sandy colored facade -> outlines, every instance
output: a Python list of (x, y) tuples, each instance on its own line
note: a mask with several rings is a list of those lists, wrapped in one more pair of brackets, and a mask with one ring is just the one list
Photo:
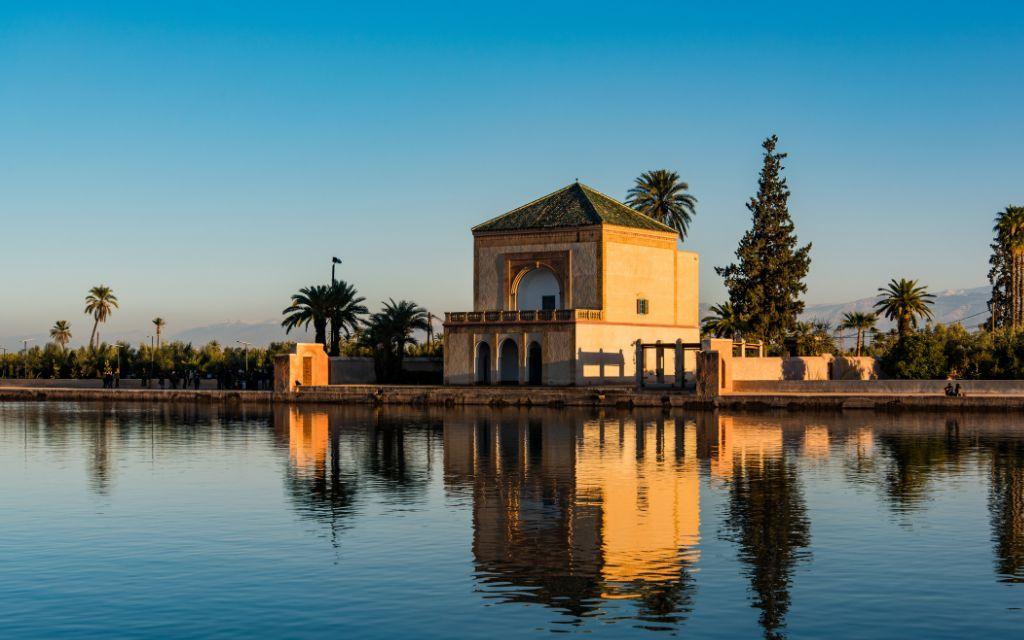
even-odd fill
[[(699, 340), (698, 295), (698, 254), (679, 249), (677, 232), (589, 188), (577, 183), (473, 228), (474, 311), (445, 314), (445, 384), (515, 384), (580, 385), (630, 383), (636, 379), (634, 342), (695, 343)], [(671, 353), (665, 369), (672, 371)]]
[(318, 343), (297, 343), (289, 354), (282, 354), (275, 357), (274, 366), (274, 392), (293, 392), (298, 387), (324, 386), (328, 384), (329, 372), (329, 362), (328, 357), (322, 345)]

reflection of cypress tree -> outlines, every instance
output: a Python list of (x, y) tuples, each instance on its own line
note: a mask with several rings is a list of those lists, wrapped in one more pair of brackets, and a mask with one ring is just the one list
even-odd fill
[(996, 568), (1003, 581), (1024, 583), (1024, 442), (1001, 440), (993, 444), (989, 507), (995, 544)]
[(729, 531), (728, 538), (740, 545), (739, 557), (747, 566), (754, 598), (753, 606), (761, 609), (760, 622), (768, 638), (781, 637), (780, 629), (785, 625), (785, 620), (790, 604), (789, 590), (794, 564), (807, 554), (802, 550), (810, 544), (809, 523), (795, 468), (783, 459), (768, 459), (760, 467), (736, 465), (730, 487), (730, 502), (726, 525)]

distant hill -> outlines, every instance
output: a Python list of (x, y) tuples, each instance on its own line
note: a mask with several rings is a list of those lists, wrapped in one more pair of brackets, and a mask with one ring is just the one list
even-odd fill
[[(200, 326), (167, 335), (165, 339), (169, 341), (179, 340), (197, 345), (216, 340), (224, 346), (234, 345), (238, 340), (248, 342), (255, 346), (265, 346), (272, 342), (291, 340), (298, 341), (312, 341), (312, 331), (295, 331), (286, 335), (278, 320), (268, 320), (254, 323), (228, 322)], [(937, 322), (946, 323), (961, 321), (971, 330), (987, 318), (987, 303), (990, 293), (990, 287), (977, 287), (968, 289), (947, 290), (936, 294), (934, 309)], [(850, 311), (871, 311), (876, 298), (872, 297), (836, 304), (809, 304), (801, 319), (808, 320), (824, 320), (834, 327), (840, 320), (843, 314)], [(22, 339), (28, 337), (35, 339), (29, 346), (46, 343), (49, 339), (47, 333), (0, 337), (0, 344), (12, 351), (20, 348)], [(137, 344), (146, 340), (147, 331), (130, 331), (117, 333), (131, 344)], [(710, 304), (700, 304), (700, 318), (709, 315)], [(877, 327), (884, 330), (891, 327), (891, 322), (882, 320)], [(106, 341), (112, 341), (113, 337), (103, 333), (102, 338)], [(80, 341), (77, 335), (71, 346), (76, 346)], [(89, 338), (86, 333), (81, 339)]]
[(313, 331), (293, 330), (290, 334), (286, 334), (279, 321), (269, 320), (261, 323), (227, 322), (192, 328), (169, 336), (169, 340), (176, 341), (190, 342), (195, 345), (204, 344), (212, 340), (216, 340), (223, 346), (232, 346), (238, 341), (244, 341), (256, 346), (264, 346), (272, 342), (293, 341), (302, 341), (311, 342), (313, 338)]
[[(987, 305), (991, 289), (986, 286), (977, 288), (947, 290), (936, 294), (935, 303), (933, 307), (936, 322), (945, 324), (962, 321), (968, 329), (973, 329), (986, 320), (988, 314)], [(831, 304), (808, 304), (801, 318), (805, 320), (824, 320), (834, 327), (839, 323), (843, 314), (852, 311), (873, 311), (873, 305), (877, 300), (876, 296), (843, 303)], [(883, 319), (878, 324), (878, 329), (885, 330), (891, 328), (892, 323)], [(701, 304), (701, 319), (709, 314), (710, 305)]]
[[(269, 320), (264, 322), (251, 323), (239, 322), (226, 322), (196, 327), (175, 333), (169, 332), (163, 338), (165, 342), (177, 341), (188, 342), (198, 346), (215, 339), (223, 346), (237, 346), (236, 341), (244, 341), (256, 346), (265, 346), (272, 342), (291, 341), (312, 341), (313, 331), (293, 330), (290, 334), (286, 334), (279, 321)], [(31, 338), (30, 346), (41, 345), (49, 341), (48, 333), (0, 337), (0, 345), (6, 346), (10, 352), (21, 347), (21, 340)], [(135, 345), (149, 341), (150, 331), (132, 331), (112, 333), (101, 332), (101, 339), (107, 343), (121, 338), (130, 344)], [(76, 347), (88, 341), (88, 333), (84, 333), (80, 338), (77, 334), (70, 347)]]

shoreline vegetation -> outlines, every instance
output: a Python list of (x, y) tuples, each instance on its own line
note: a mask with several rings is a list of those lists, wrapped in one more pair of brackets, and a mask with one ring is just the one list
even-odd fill
[[(932, 323), (934, 295), (916, 279), (894, 278), (880, 291), (873, 311), (861, 310), (846, 313), (835, 327), (822, 320), (803, 319), (805, 279), (811, 267), (811, 243), (800, 246), (788, 208), (789, 190), (783, 163), (788, 154), (777, 150), (778, 136), (765, 138), (757, 192), (747, 203), (752, 225), (739, 241), (734, 262), (714, 269), (724, 282), (729, 299), (711, 307), (711, 314), (701, 320), (701, 336), (764, 342), (769, 355), (811, 356), (829, 354), (875, 357), (885, 377), (900, 379), (1024, 379), (1024, 207), (1010, 205), (996, 215), (988, 277), (992, 290), (988, 315), (971, 330), (958, 322), (945, 325)], [(223, 346), (214, 340), (202, 346), (161, 340), (168, 321), (156, 316), (150, 344), (106, 343), (99, 340), (99, 329), (121, 305), (110, 286), (98, 285), (88, 291), (83, 312), (91, 318), (89, 345), (69, 350), (73, 327), (67, 320), (57, 320), (50, 331), (51, 342), (0, 354), (0, 377), (45, 378), (167, 378), (175, 388), (178, 380), (215, 379), (225, 388), (260, 388), (272, 378), (273, 356), (289, 352), (294, 342), (276, 342), (264, 347), (237, 341), (241, 346)], [(353, 284), (332, 278), (332, 283), (306, 286), (291, 296), (291, 303), (282, 311), (284, 331), (313, 328), (314, 338), (332, 356), (372, 357), (378, 384), (413, 382), (402, 369), (405, 356), (442, 357), (443, 336), (432, 331), (435, 316), (413, 301), (388, 299), (376, 313), (370, 313)], [(677, 230), (681, 241), (685, 241), (698, 201), (676, 171), (660, 169), (642, 172), (627, 193), (626, 202), (644, 214)], [(882, 316), (893, 323), (894, 329), (883, 333), (875, 327)], [(426, 332), (427, 340), (420, 342), (413, 335)]]

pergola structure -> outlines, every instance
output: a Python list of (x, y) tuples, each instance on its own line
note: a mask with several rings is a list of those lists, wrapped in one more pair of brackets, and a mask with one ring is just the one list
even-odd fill
[[(697, 352), (701, 350), (701, 343), (685, 343), (680, 339), (673, 343), (665, 343), (658, 341), (651, 343), (645, 343), (640, 340), (635, 341), (636, 375), (636, 385), (638, 389), (647, 388), (670, 388), (683, 389), (685, 385), (685, 356), (688, 351)], [(654, 362), (655, 380), (654, 386), (645, 379), (646, 365), (646, 355), (648, 351), (654, 351), (655, 363)], [(674, 370), (672, 383), (665, 383), (665, 354), (666, 350), (672, 350), (674, 357)]]

